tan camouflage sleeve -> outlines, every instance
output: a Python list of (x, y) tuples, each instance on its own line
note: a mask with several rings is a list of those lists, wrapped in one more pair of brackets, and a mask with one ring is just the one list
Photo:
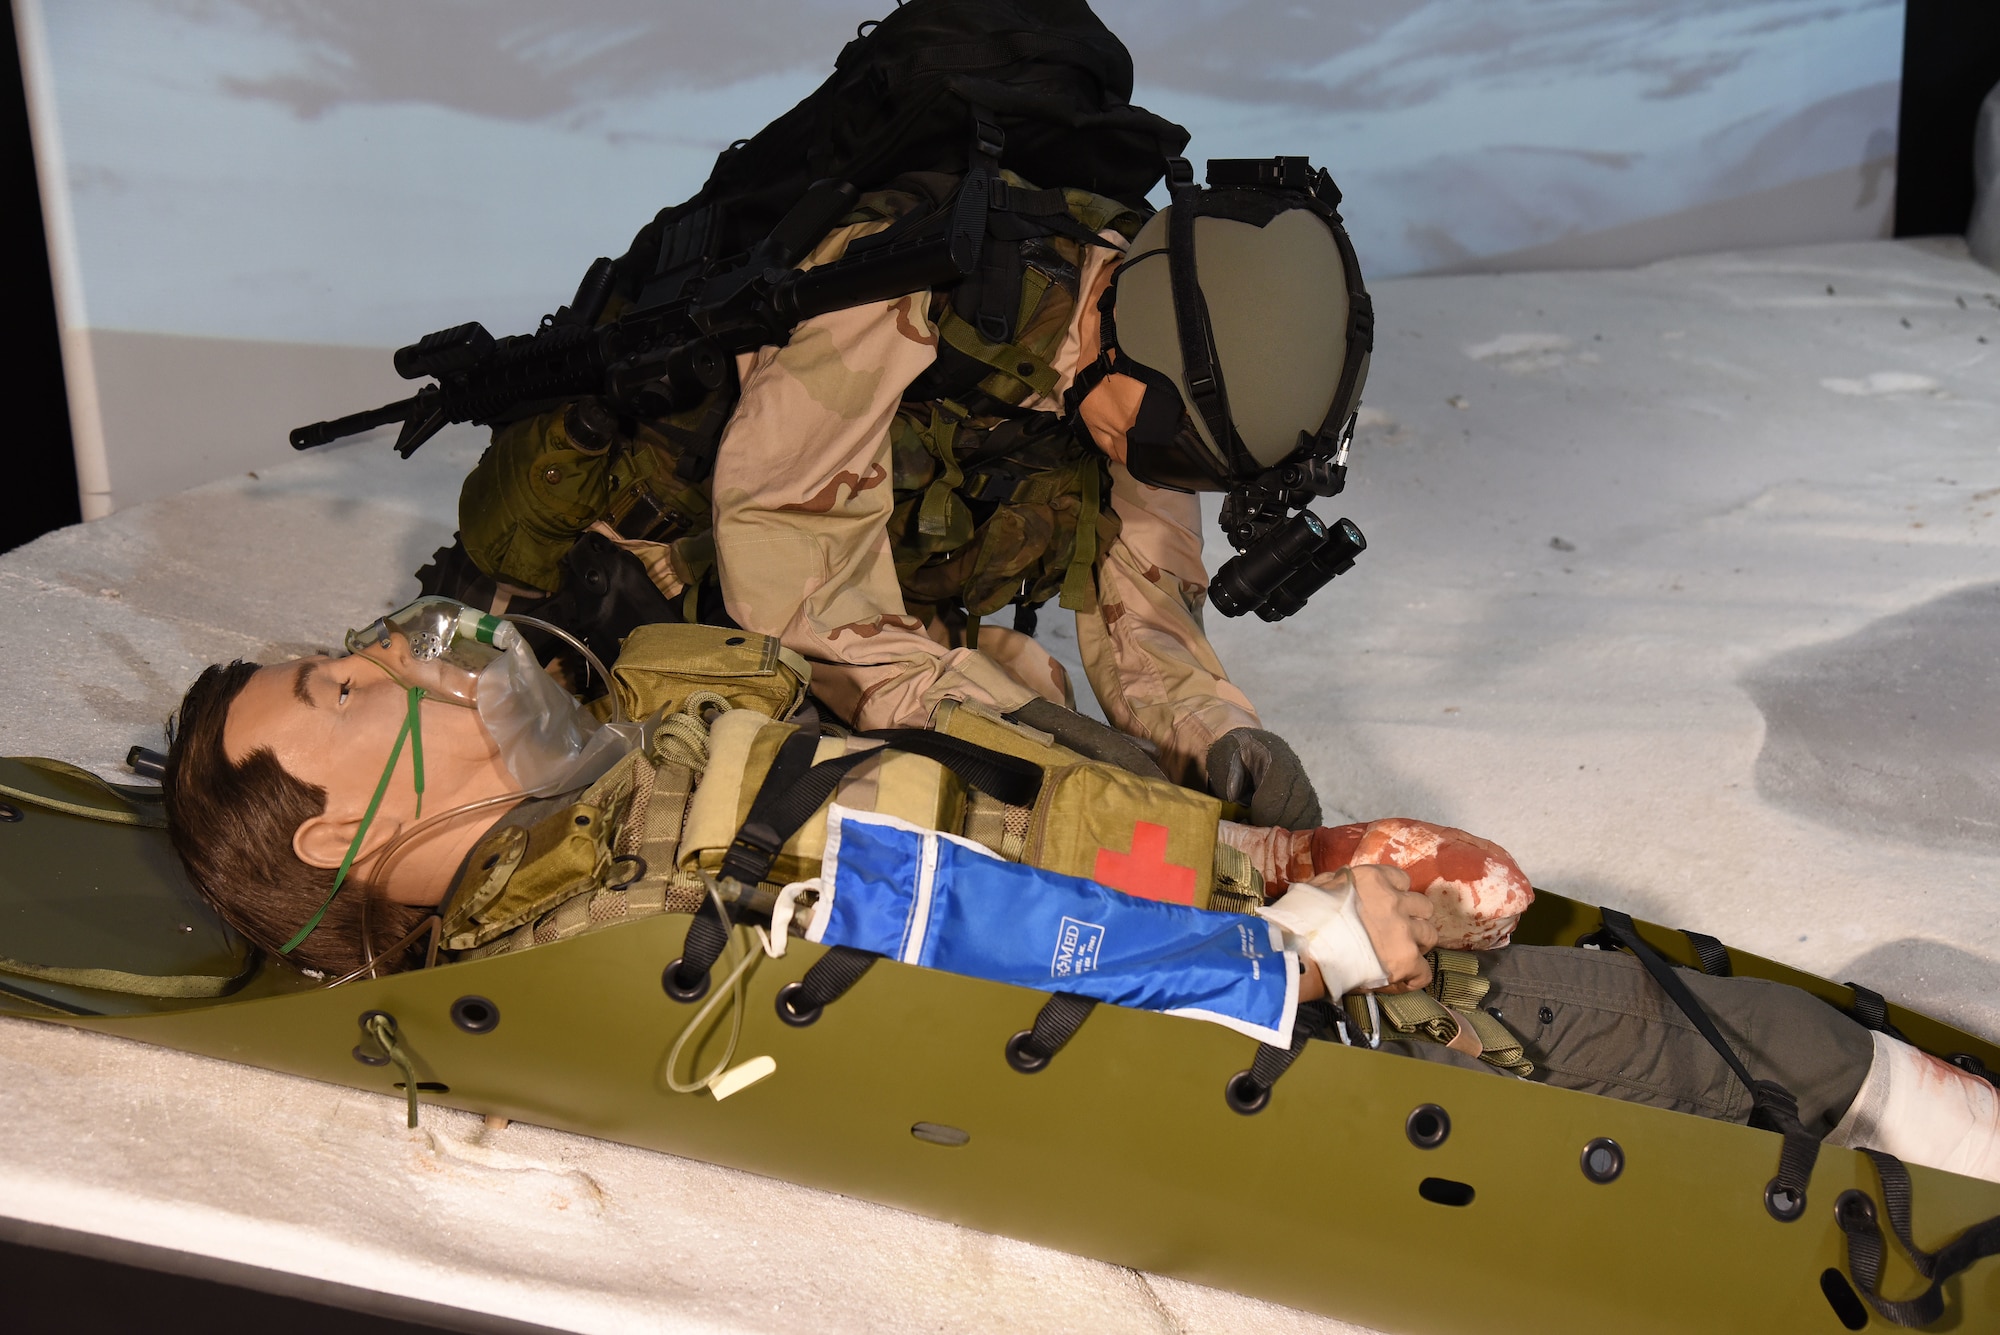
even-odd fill
[[(893, 507), (888, 429), (904, 390), (933, 360), (937, 335), (926, 314), (927, 293), (888, 302), (842, 310), (804, 322), (784, 349), (765, 349), (739, 358), (742, 397), (720, 443), (713, 483), (717, 564), (728, 612), (744, 628), (773, 636), (814, 662), (814, 692), (856, 727), (921, 726), (943, 697), (977, 700), (1005, 711), (1018, 708), (1036, 695), (987, 657), (966, 649), (944, 650), (904, 608), (886, 529)], [(821, 261), (879, 223), (836, 231), (814, 254)]]
[[(1200, 622), (1207, 582), (1202, 550), (1200, 505), (1197, 497), (1140, 484), (1118, 463), (1112, 463), (1112, 504), (1123, 530), (1100, 557), (1098, 569), (1099, 610), (1077, 614), (1079, 647), (1089, 682), (1109, 721), (1122, 731), (1154, 742), (1169, 776), (1200, 787), (1204, 780), (1206, 755), (1214, 740), (1234, 728), (1262, 726), (1248, 697), (1230, 681)], [(1088, 253), (1080, 278), (1079, 315), (1055, 360), (1065, 390), (1081, 359), (1080, 327), (1108, 281), (1115, 253), (1095, 248)]]
[(1114, 464), (1112, 501), (1123, 530), (1099, 561), (1097, 611), (1077, 614), (1079, 647), (1088, 679), (1109, 720), (1123, 731), (1154, 741), (1169, 777), (1198, 787), (1204, 782), (1207, 752), (1215, 739), (1234, 728), (1262, 726), (1248, 697), (1230, 681), (1201, 624), (1207, 578), (1201, 559), (1200, 510), (1197, 497), (1150, 487), (1135, 481), (1122, 465)]

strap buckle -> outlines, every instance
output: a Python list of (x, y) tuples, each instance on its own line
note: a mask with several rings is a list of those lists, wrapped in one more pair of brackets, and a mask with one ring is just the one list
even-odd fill
[(980, 156), (996, 167), (1007, 143), (1005, 133), (983, 108), (973, 107), (972, 114), (974, 127), (973, 134), (973, 151)]

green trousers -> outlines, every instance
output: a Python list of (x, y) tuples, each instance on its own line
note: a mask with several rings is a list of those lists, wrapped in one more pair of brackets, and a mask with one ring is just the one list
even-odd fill
[[(1493, 982), (1484, 1003), (1521, 1039), (1539, 1082), (1741, 1123), (1752, 1110), (1751, 1094), (1632, 955), (1571, 947), (1517, 946), (1480, 954), (1481, 972)], [(1831, 1131), (1858, 1092), (1873, 1058), (1870, 1032), (1841, 1012), (1798, 988), (1761, 979), (1711, 977), (1683, 969), (1682, 976), (1754, 1076), (1779, 1082), (1798, 1098), (1800, 1119), (1811, 1132)], [(1382, 1045), (1420, 1058), (1494, 1069), (1435, 1043), (1412, 1041)]]

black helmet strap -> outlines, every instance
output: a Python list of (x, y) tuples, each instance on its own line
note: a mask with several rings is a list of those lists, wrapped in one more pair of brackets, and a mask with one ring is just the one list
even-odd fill
[(1174, 316), (1182, 356), (1183, 376), (1189, 399), (1219, 450), (1229, 459), (1232, 472), (1240, 475), (1258, 466), (1237, 435), (1229, 415), (1226, 385), (1215, 347), (1209, 313), (1200, 287), (1195, 248), (1196, 219), (1203, 213), (1203, 191), (1196, 183), (1191, 165), (1185, 158), (1175, 157), (1168, 160), (1166, 176), (1172, 212), (1168, 222), (1168, 264)]

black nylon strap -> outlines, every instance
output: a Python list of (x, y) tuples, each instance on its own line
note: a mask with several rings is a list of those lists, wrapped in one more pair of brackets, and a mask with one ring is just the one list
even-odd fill
[(1727, 948), (1716, 938), (1705, 934), (1683, 929), (1681, 934), (1688, 939), (1696, 954), (1703, 972), (1709, 976), (1724, 977), (1733, 976), (1733, 969)]
[(1803, 1215), (1807, 1187), (1819, 1149), (1819, 1139), (1805, 1130), (1798, 1117), (1796, 1098), (1777, 1082), (1756, 1079), (1721, 1034), (1712, 1019), (1673, 968), (1640, 937), (1630, 916), (1616, 909), (1601, 908), (1604, 929), (1619, 944), (1632, 952), (1703, 1037), (1745, 1085), (1753, 1099), (1752, 1125), (1781, 1133), (1784, 1139), (1777, 1176), (1766, 1186), (1766, 1204), (1773, 1216), (1788, 1222)]
[(1903, 1327), (1927, 1327), (1944, 1315), (1944, 1283), (1979, 1260), (2000, 1253), (2000, 1215), (1971, 1226), (1935, 1254), (1923, 1250), (1915, 1245), (1912, 1228), (1912, 1187), (1907, 1170), (1898, 1158), (1879, 1151), (1862, 1149), (1876, 1168), (1883, 1190), (1883, 1203), (1893, 1230), (1917, 1272), (1930, 1281), (1929, 1288), (1912, 1299), (1887, 1300), (1878, 1293), (1886, 1251), (1873, 1203), (1862, 1190), (1845, 1191), (1836, 1203), (1835, 1218), (1847, 1240), (1849, 1268), (1855, 1283), (1869, 1303), (1884, 1319)]
[(1292, 1042), (1289, 1048), (1282, 1048), (1266, 1043), (1261, 1044), (1249, 1070), (1250, 1080), (1259, 1088), (1268, 1092), (1297, 1059), (1310, 1039), (1305, 1026), (1295, 1024)]
[(1010, 805), (1025, 806), (1035, 803), (1044, 776), (1042, 768), (1035, 763), (927, 729), (899, 728), (869, 732), (861, 735), (883, 740), (887, 748), (925, 757), (953, 771), (964, 783)]
[(1238, 466), (1244, 464), (1245, 454), (1230, 424), (1226, 389), (1213, 347), (1211, 323), (1199, 285), (1195, 251), (1195, 224), (1200, 211), (1201, 190), (1193, 182), (1191, 169), (1184, 160), (1176, 159), (1170, 165), (1169, 176), (1172, 213), (1168, 227), (1168, 254), (1170, 286), (1183, 366), (1183, 379), (1193, 403), (1217, 446)]
[(719, 875), (749, 886), (759, 884), (797, 825), (784, 826), (786, 798), (812, 771), (819, 738), (818, 714), (807, 710), (797, 728), (781, 745), (764, 778), (743, 825), (725, 855)]
[(1852, 1018), (1869, 1030), (1883, 1033), (1888, 1036), (1903, 1041), (1908, 1041), (1889, 1019), (1886, 1000), (1881, 994), (1849, 980), (1845, 985), (1853, 992), (1853, 1001), (1849, 1012)]
[(880, 957), (875, 953), (844, 946), (833, 946), (810, 967), (802, 978), (793, 1004), (800, 1011), (821, 1008), (839, 999), (857, 982)]
[(689, 926), (679, 967), (674, 970), (676, 985), (690, 993), (702, 986), (701, 980), (707, 976), (727, 943), (729, 927), (721, 918), (712, 898), (705, 898)]
[(1075, 1035), (1096, 1006), (1095, 999), (1068, 993), (1056, 993), (1050, 996), (1038, 1013), (1024, 1046), (1030, 1056), (1045, 1063), (1060, 1051)]

